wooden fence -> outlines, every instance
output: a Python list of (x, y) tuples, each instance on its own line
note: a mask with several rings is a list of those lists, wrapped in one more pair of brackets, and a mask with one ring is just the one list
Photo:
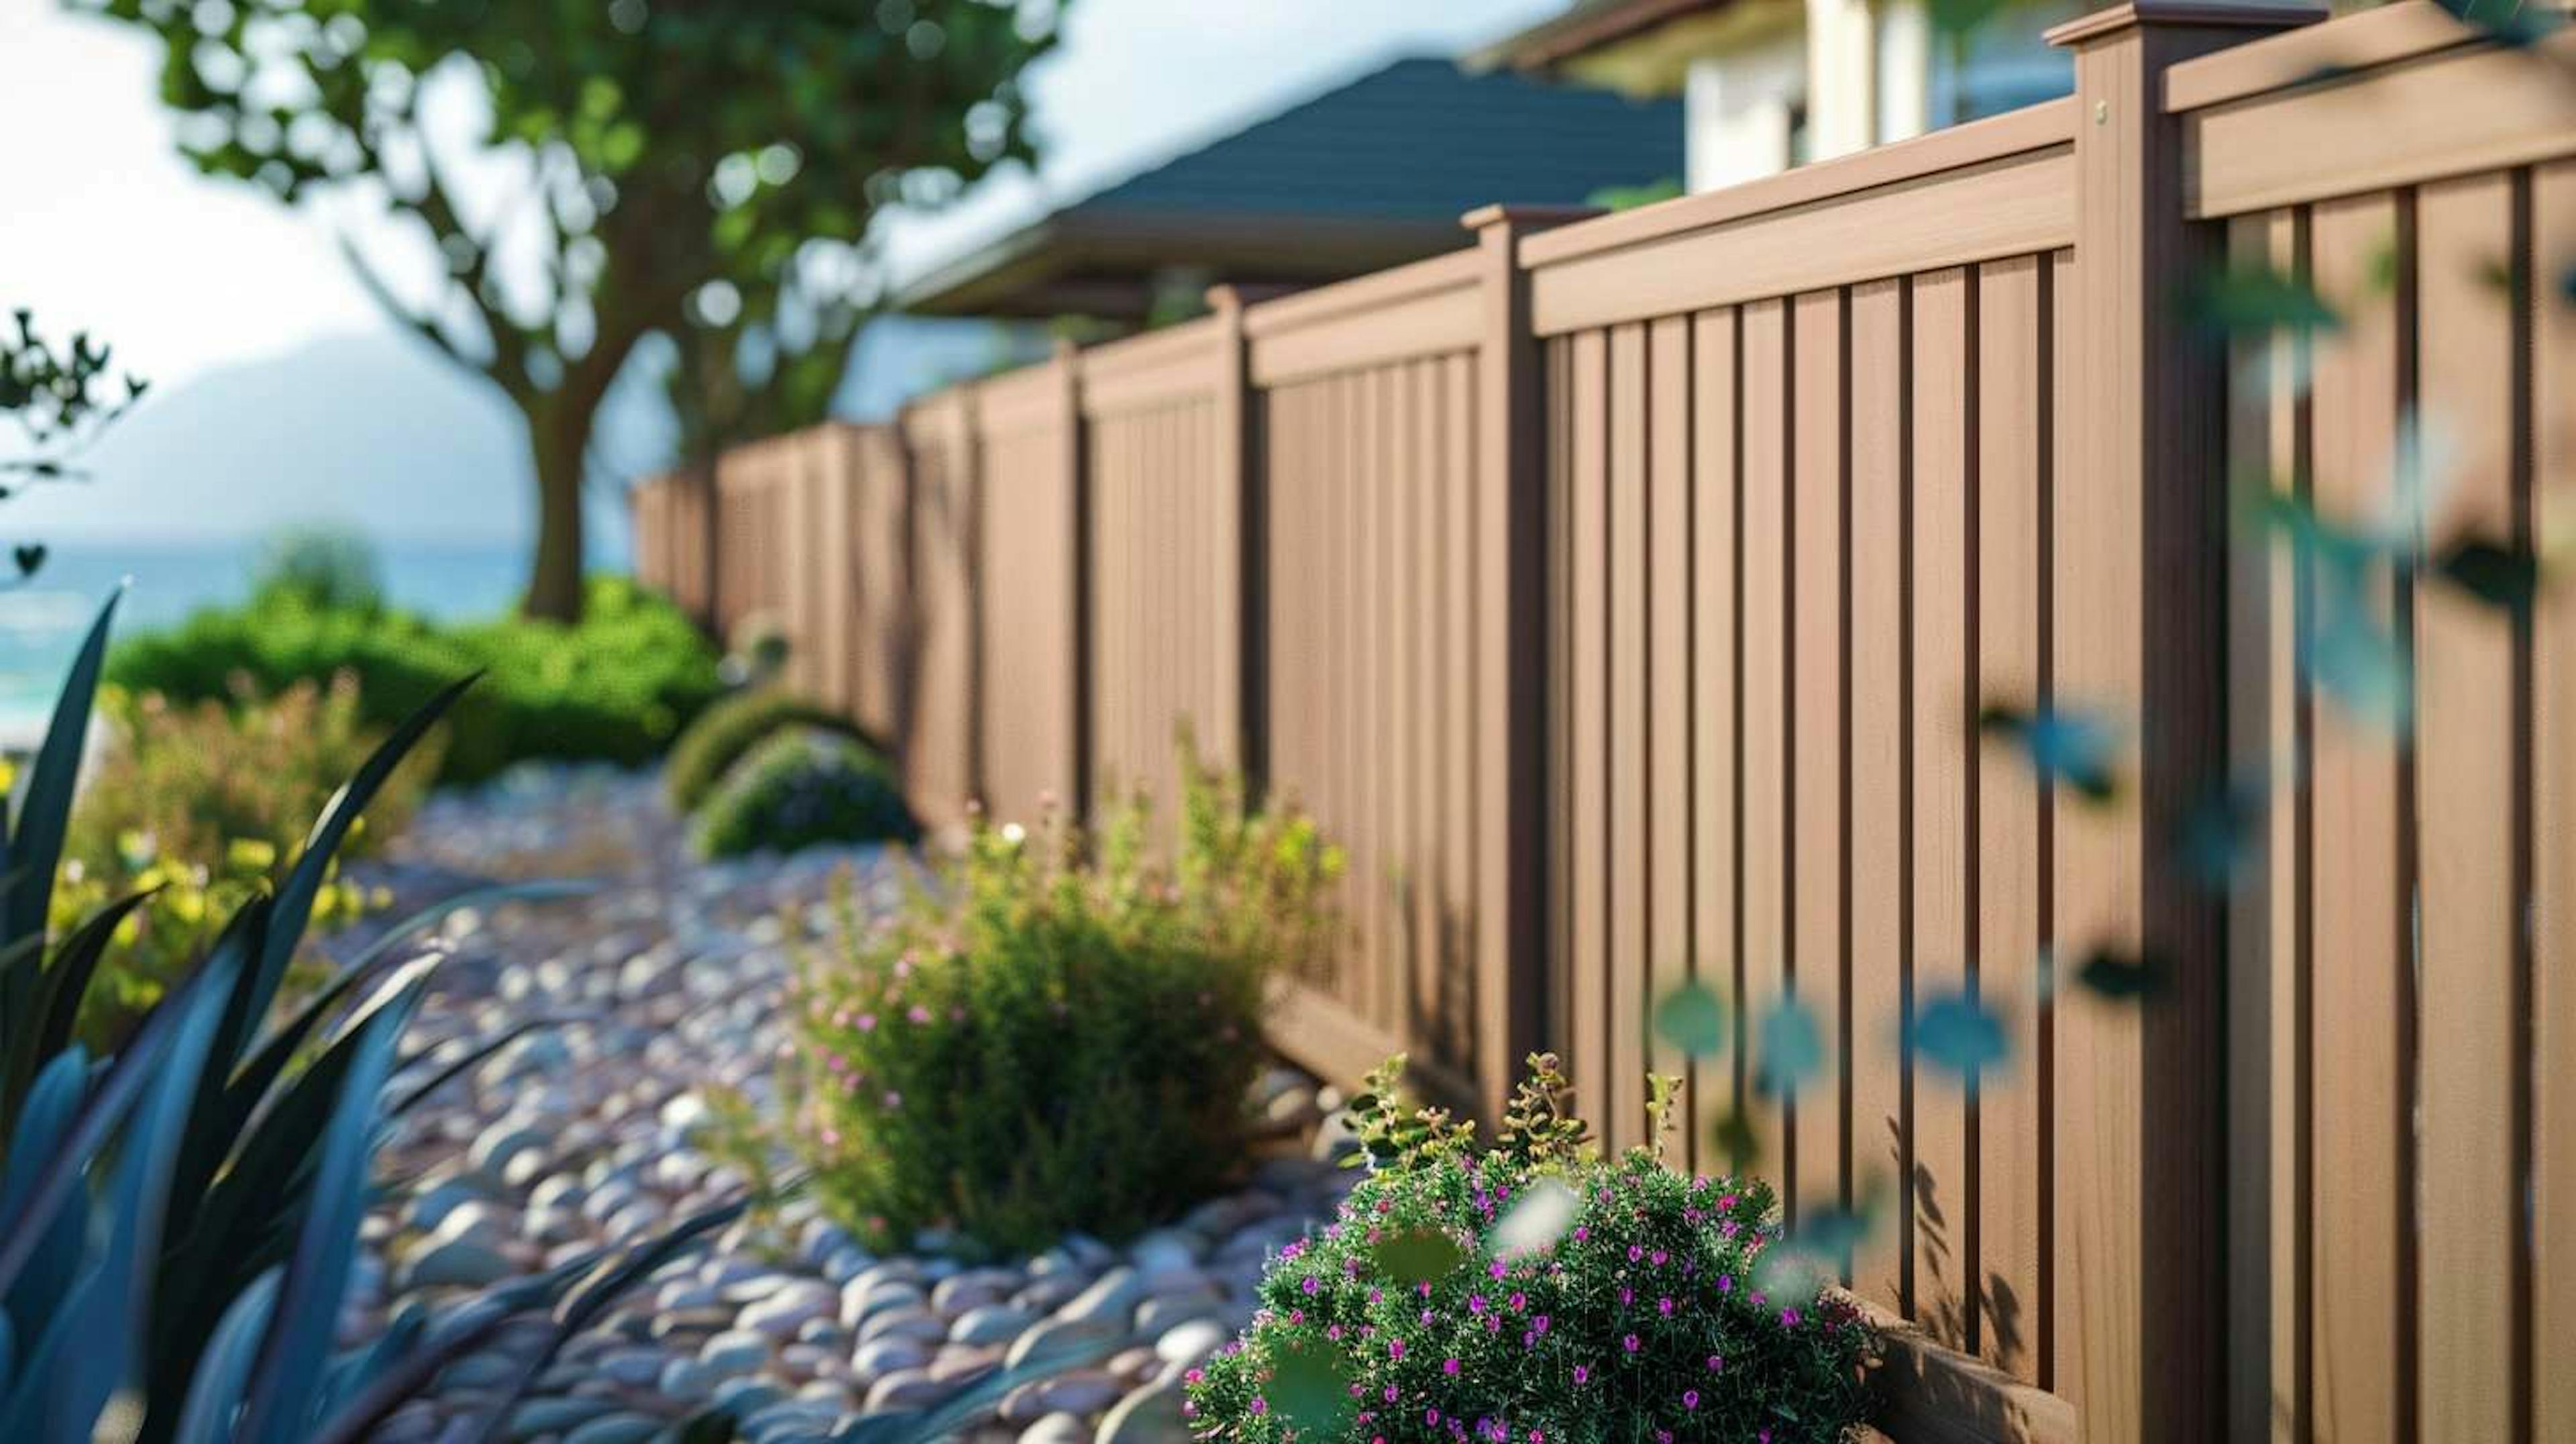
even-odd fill
[[(1646, 1071), (1683, 1074), (1689, 1162), (1715, 1167), (1718, 1121), (1749, 1115), (1794, 1217), (1852, 1207), (1875, 1217), (1849, 1281), (1901, 1330), (1883, 1428), (1904, 1438), (2576, 1438), (2576, 1372), (2547, 1364), (2576, 1306), (2576, 586), (2499, 608), (2417, 564), (2478, 536), (2462, 575), (2503, 584), (2569, 526), (2576, 461), (2576, 46), (2492, 44), (2423, 3), (2302, 27), (2305, 14), (2172, 0), (2061, 26), (2078, 78), (2071, 98), (1736, 188), (1594, 219), (1489, 209), (1460, 253), (1202, 320), (942, 394), (838, 455), (877, 481), (781, 503), (780, 466), (719, 467), (712, 513), (677, 479), (638, 494), (638, 566), (654, 581), (723, 615), (777, 607), (822, 650), (796, 677), (829, 697), (887, 696), (924, 807), (952, 819), (970, 795), (1015, 818), (1133, 784), (1170, 796), (1173, 727), (1314, 813), (1351, 854), (1341, 947), (1282, 996), (1277, 1043), (1340, 1078), (1401, 1047), (1433, 1087), (1490, 1109), (1531, 1047), (1559, 1049), (1610, 1143), (1642, 1142)], [(1978, 708), (1997, 702), (2119, 719), (2121, 797), (2104, 807), (1979, 734)], [(1902, 1020), (1960, 996), (2001, 1020), (2009, 1062), (1964, 1089)], [(2262, 491), (2387, 537), (2347, 596), (2342, 552), (2292, 549), (2242, 519)], [(2221, 333), (2225, 273), (2308, 282), (2341, 320)], [(1733, 1047), (1692, 1061), (1649, 1028), (1653, 1000), (1694, 977), (1732, 1001)], [(1792, 1096), (1760, 1085), (1766, 1020), (1792, 997), (1822, 1027), (1826, 1066)], [(2057, 982), (2086, 963), (2154, 984), (2143, 1003)], [(2204, 875), (2211, 827), (2243, 864), (2232, 891)], [(901, 624), (847, 627), (862, 598), (900, 598)]]

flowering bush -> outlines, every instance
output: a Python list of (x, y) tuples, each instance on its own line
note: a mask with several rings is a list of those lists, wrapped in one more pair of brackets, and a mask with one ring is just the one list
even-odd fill
[(807, 958), (793, 1007), (798, 1059), (783, 1069), (790, 1148), (813, 1170), (815, 1191), (837, 1217), (878, 1244), (902, 1244), (934, 1225), (990, 1250), (1041, 1248), (1074, 1228), (1116, 1238), (1154, 1222), (1210, 1191), (1237, 1165), (1267, 986), (1274, 972), (1320, 939), (1320, 893), (1340, 865), (1307, 818), (1293, 813), (1245, 814), (1239, 789), (1192, 764), (1180, 847), (1170, 870), (1147, 860), (1144, 804), (1121, 808), (1090, 864), (1077, 831), (1052, 819), (1035, 837), (979, 824), (949, 874), (871, 932), (845, 920), (839, 955)]
[(712, 859), (765, 850), (788, 852), (826, 842), (910, 841), (919, 834), (892, 769), (882, 757), (845, 735), (813, 728), (793, 727), (772, 734), (736, 762), (697, 814), (693, 836), (699, 854)]
[[(80, 1026), (82, 1041), (105, 1051), (203, 954), (227, 917), (270, 885), (281, 861), (293, 858), (314, 816), (384, 735), (364, 721), (357, 679), (344, 671), (323, 684), (306, 679), (265, 700), (240, 681), (231, 700), (175, 704), (156, 693), (104, 697), (110, 736), (81, 792), (69, 825), (61, 875), (51, 899), (51, 922), (60, 931), (129, 894), (148, 894), (117, 922), (116, 941), (85, 996)], [(438, 746), (425, 741), (395, 769), (340, 852), (363, 857), (402, 829), (438, 768)], [(378, 900), (337, 875), (336, 866), (314, 898), (313, 925), (323, 930), (351, 922)]]
[(1377, 1090), (1354, 1103), (1377, 1166), (1315, 1239), (1283, 1250), (1261, 1284), (1262, 1308), (1248, 1334), (1189, 1375), (1189, 1407), (1199, 1438), (1250, 1441), (1510, 1441), (1516, 1444), (1672, 1444), (1676, 1441), (1829, 1441), (1849, 1438), (1862, 1417), (1868, 1333), (1849, 1301), (1817, 1289), (1811, 1270), (1786, 1266), (1767, 1185), (1674, 1174), (1647, 1148), (1602, 1161), (1566, 1116), (1552, 1059), (1540, 1057), (1493, 1150), (1478, 1152), (1470, 1134), (1435, 1113), (1400, 1122)]

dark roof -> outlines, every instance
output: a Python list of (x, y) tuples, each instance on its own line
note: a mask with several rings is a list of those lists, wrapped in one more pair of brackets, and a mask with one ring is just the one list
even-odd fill
[(1683, 123), (1677, 102), (1635, 102), (1607, 92), (1561, 87), (1510, 73), (1470, 75), (1446, 59), (1406, 58), (1058, 209), (1036, 223), (916, 279), (899, 298), (908, 309), (941, 314), (1139, 314), (1159, 275), (1182, 270), (1248, 286), (1314, 284), (1455, 249), (1467, 242), (1458, 218), (1485, 204), (1574, 205), (1606, 187), (1645, 184), (1682, 173)]
[(1542, 72), (1581, 54), (1618, 42), (1679, 17), (1719, 8), (1732, 0), (1579, 0), (1565, 12), (1471, 54), (1465, 61), (1471, 70), (1505, 69)]

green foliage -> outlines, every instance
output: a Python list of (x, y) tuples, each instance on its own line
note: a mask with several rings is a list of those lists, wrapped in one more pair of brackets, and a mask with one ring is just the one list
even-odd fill
[(572, 625), (516, 617), (462, 625), (442, 625), (399, 610), (367, 612), (313, 608), (280, 596), (238, 608), (203, 609), (173, 629), (135, 637), (119, 647), (108, 665), (110, 681), (130, 692), (158, 692), (178, 703), (235, 698), (245, 683), (253, 695), (272, 696), (299, 681), (350, 672), (358, 677), (362, 718), (371, 726), (388, 726), (435, 695), (445, 680), (480, 670), (485, 680), (453, 711), (439, 781), (459, 784), (486, 779), (513, 762), (529, 759), (597, 760), (637, 766), (658, 756), (681, 727), (721, 691), (713, 655), (689, 620), (667, 602), (621, 578), (593, 578), (584, 620)]
[(371, 543), (361, 534), (329, 527), (296, 527), (270, 538), (253, 570), (253, 595), (265, 603), (296, 603), (312, 610), (380, 611), (384, 603), (381, 567)]
[(758, 851), (791, 852), (817, 844), (913, 840), (920, 832), (904, 801), (899, 777), (880, 755), (844, 734), (799, 726), (770, 734), (737, 763), (699, 811), (691, 837), (698, 854), (709, 859), (735, 857)]
[[(51, 909), (54, 926), (65, 930), (121, 896), (149, 894), (116, 928), (115, 946), (92, 982), (78, 1035), (96, 1051), (110, 1051), (140, 1014), (210, 947), (226, 919), (271, 885), (277, 863), (293, 855), (311, 819), (383, 740), (383, 730), (363, 723), (355, 677), (341, 673), (326, 686), (299, 680), (274, 699), (172, 706), (160, 695), (106, 697), (112, 735), (84, 786), (67, 837), (64, 865)], [(352, 830), (343, 855), (363, 855), (378, 840), (399, 833), (437, 768), (437, 746), (425, 743), (405, 759)], [(369, 897), (332, 871), (314, 897), (313, 924), (343, 924), (367, 910)]]
[(1665, 177), (1647, 183), (1603, 187), (1591, 193), (1586, 200), (1587, 205), (1611, 211), (1629, 210), (1674, 199), (1685, 193), (1678, 178)]
[(1167, 870), (1144, 860), (1147, 809), (1134, 800), (1121, 807), (1090, 865), (1076, 830), (1052, 820), (1035, 837), (980, 824), (947, 875), (874, 932), (846, 925), (836, 952), (806, 959), (790, 1010), (798, 1057), (783, 1069), (787, 1142), (815, 1171), (818, 1194), (837, 1216), (882, 1246), (942, 1224), (991, 1249), (1038, 1248), (1076, 1227), (1114, 1238), (1148, 1225), (1217, 1186), (1238, 1160), (1268, 983), (1320, 943), (1326, 926), (1321, 897), (1341, 862), (1302, 814), (1246, 814), (1238, 787), (1191, 762), (1177, 861)]
[(797, 727), (835, 732), (859, 740), (881, 754), (887, 750), (840, 715), (780, 688), (759, 688), (736, 693), (711, 704), (678, 736), (665, 763), (665, 790), (675, 810), (692, 813), (711, 795), (726, 773), (757, 744), (784, 728)]
[[(1505, 1145), (1481, 1154), (1431, 1117), (1423, 1146), (1383, 1158), (1318, 1235), (1282, 1250), (1261, 1282), (1262, 1308), (1246, 1336), (1188, 1375), (1189, 1409), (1200, 1437), (1249, 1441), (1366, 1438), (1400, 1443), (1539, 1439), (1554, 1444), (1646, 1444), (1650, 1441), (1832, 1441), (1853, 1438), (1863, 1415), (1870, 1336), (1849, 1300), (1820, 1291), (1813, 1262), (1781, 1235), (1767, 1184), (1675, 1175), (1648, 1148), (1601, 1160), (1563, 1109), (1563, 1082), (1550, 1059), (1534, 1058)], [(1385, 1098), (1396, 1078), (1382, 1073), (1371, 1092)], [(1654, 1094), (1670, 1106), (1669, 1079)]]
[[(341, 193), (390, 210), (394, 225), (350, 226), (343, 245), (360, 278), (395, 319), (502, 389), (526, 417), (543, 495), (531, 611), (568, 619), (579, 612), (579, 493), (596, 409), (638, 344), (655, 333), (682, 339), (681, 386), (710, 388), (704, 404), (681, 408), (691, 447), (748, 419), (732, 391), (774, 384), (781, 356), (820, 355), (833, 370), (867, 281), (864, 243), (879, 206), (937, 207), (998, 163), (1033, 160), (1019, 71), (1054, 44), (1060, 4), (987, 0), (741, 0), (715, 7), (628, 0), (264, 0), (257, 4), (69, 0), (74, 8), (134, 25), (163, 42), (160, 88), (182, 150), (204, 171), (256, 184), (289, 204)], [(444, 262), (435, 294), (416, 297), (382, 279), (418, 259), (402, 243)], [(470, 134), (427, 121), (433, 91), (490, 117)], [(787, 389), (829, 390), (790, 366)]]

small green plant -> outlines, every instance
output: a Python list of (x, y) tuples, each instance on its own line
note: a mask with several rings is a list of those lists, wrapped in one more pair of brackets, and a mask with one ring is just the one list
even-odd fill
[(1273, 976), (1319, 944), (1326, 924), (1321, 897), (1341, 861), (1303, 814), (1246, 812), (1239, 787), (1191, 760), (1179, 850), (1168, 868), (1146, 858), (1146, 804), (1133, 798), (1119, 808), (1090, 863), (1078, 830), (1052, 817), (1033, 835), (979, 823), (947, 875), (874, 931), (846, 922), (837, 946), (805, 958), (790, 1012), (798, 1057), (785, 1071), (785, 1141), (813, 1170), (818, 1194), (836, 1215), (880, 1245), (907, 1243), (921, 1228), (943, 1225), (994, 1251), (1041, 1247), (1073, 1228), (1120, 1237), (1165, 1217), (1216, 1187), (1238, 1162), (1267, 991)]
[(1406, 1111), (1395, 1101), (1402, 1060), (1380, 1071), (1353, 1106), (1375, 1163), (1328, 1226), (1277, 1256), (1261, 1283), (1262, 1306), (1248, 1334), (1188, 1374), (1188, 1409), (1200, 1438), (1251, 1441), (1366, 1439), (1408, 1444), (1502, 1441), (1559, 1444), (1672, 1444), (1676, 1441), (1839, 1441), (1853, 1437), (1863, 1415), (1870, 1336), (1851, 1302), (1821, 1287), (1825, 1270), (1783, 1241), (1767, 1184), (1675, 1174), (1659, 1155), (1674, 1096), (1669, 1080), (1652, 1090), (1651, 1146), (1603, 1160), (1570, 1113), (1554, 1058), (1541, 1055), (1508, 1111), (1496, 1146), (1485, 1150), (1437, 1111)]
[[(228, 917), (273, 884), (278, 864), (293, 857), (311, 819), (382, 741), (385, 733), (362, 722), (355, 678), (344, 673), (324, 685), (299, 681), (274, 699), (173, 706), (155, 693), (133, 698), (112, 692), (103, 699), (110, 732), (73, 815), (51, 919), (62, 930), (128, 893), (147, 896), (117, 924), (115, 947), (91, 983), (78, 1034), (94, 1050), (107, 1051), (180, 974), (206, 953)], [(397, 834), (421, 798), (437, 765), (437, 746), (425, 740), (391, 773), (364, 816), (354, 821), (341, 855), (364, 856), (380, 839)], [(311, 925), (325, 929), (351, 921), (382, 901), (340, 876), (334, 867), (314, 896)], [(290, 971), (289, 994), (307, 969)]]
[(698, 853), (709, 859), (735, 857), (758, 851), (791, 852), (819, 844), (914, 840), (920, 832), (905, 803), (899, 779), (883, 758), (844, 734), (794, 726), (770, 736), (734, 765), (700, 810), (691, 835)]
[(693, 813), (714, 791), (727, 772), (755, 745), (787, 727), (820, 728), (857, 739), (882, 756), (888, 750), (838, 714), (780, 688), (758, 688), (734, 693), (707, 707), (678, 737), (665, 764), (664, 785), (675, 811)]

